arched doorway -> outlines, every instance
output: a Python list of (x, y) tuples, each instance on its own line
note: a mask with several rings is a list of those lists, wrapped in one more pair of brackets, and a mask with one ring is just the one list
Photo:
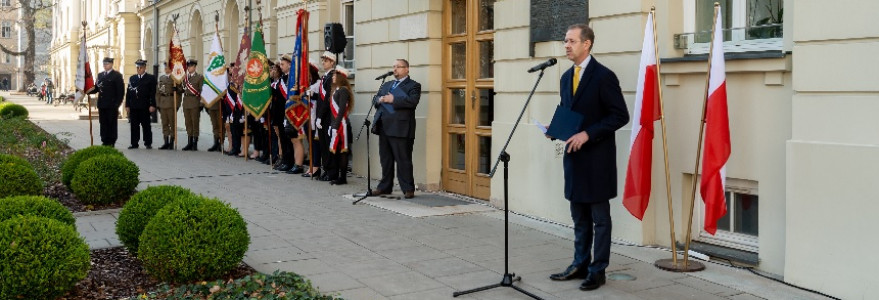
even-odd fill
[(200, 64), (203, 63), (205, 53), (203, 49), (203, 29), (202, 18), (199, 10), (195, 10), (192, 14), (190, 25), (190, 30), (189, 41), (191, 50), (186, 58), (192, 58), (198, 60)]
[(239, 30), (240, 19), (239, 17), (241, 13), (235, 0), (228, 0), (225, 10), (224, 30), (227, 34), (224, 38), (225, 43), (224, 48), (224, 55), (226, 58), (227, 63), (235, 61), (234, 57), (237, 53), (241, 37), (241, 33)]

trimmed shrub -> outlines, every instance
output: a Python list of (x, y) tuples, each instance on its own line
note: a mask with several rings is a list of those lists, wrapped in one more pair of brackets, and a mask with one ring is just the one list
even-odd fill
[(75, 219), (72, 213), (56, 200), (41, 196), (17, 196), (0, 199), (0, 223), (6, 220), (20, 215), (45, 217), (51, 219), (56, 220), (75, 227)]
[(78, 165), (88, 159), (101, 155), (112, 155), (125, 156), (119, 151), (113, 147), (105, 146), (92, 146), (78, 150), (69, 156), (62, 166), (62, 181), (66, 186), (71, 187), (71, 183)]
[(132, 195), (139, 182), (139, 169), (135, 164), (124, 157), (115, 155), (102, 155), (88, 159), (78, 166), (74, 177), (71, 183), (71, 188), (78, 199), (85, 204), (106, 204), (122, 202)]
[(0, 164), (0, 198), (22, 195), (40, 195), (43, 189), (43, 182), (34, 170), (29, 166), (10, 163)]
[(188, 196), (168, 204), (157, 213), (148, 224), (140, 237), (139, 256), (147, 272), (163, 281), (183, 282), (215, 278), (235, 268), (241, 261), (250, 243), (250, 239), (245, 222), (236, 209), (218, 200), (206, 198), (202, 196)]
[(85, 278), (90, 267), (89, 247), (73, 227), (56, 220), (34, 216), (19, 216), (0, 223), (0, 257), (0, 299), (55, 299), (74, 287), (76, 283)]
[(19, 165), (23, 165), (27, 167), (32, 168), (33, 166), (26, 160), (20, 157), (14, 155), (4, 154), (0, 154), (0, 164), (5, 164), (9, 163)]
[(0, 119), (9, 119), (19, 117), (23, 118), (27, 118), (29, 113), (27, 109), (23, 106), (18, 104), (12, 103), (8, 103), (0, 107)]
[(116, 233), (119, 239), (128, 250), (132, 254), (136, 256), (139, 245), (139, 239), (144, 229), (157, 212), (169, 203), (179, 198), (195, 196), (192, 192), (187, 189), (177, 186), (151, 186), (135, 194), (123, 207), (119, 214), (116, 226)]

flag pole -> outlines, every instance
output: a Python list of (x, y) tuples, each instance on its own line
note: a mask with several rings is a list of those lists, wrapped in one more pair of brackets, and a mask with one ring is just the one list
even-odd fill
[[(91, 105), (91, 95), (86, 93), (86, 91), (82, 91), (86, 98), (86, 102), (88, 110), (89, 128), (90, 142), (90, 146), (94, 146), (93, 125)], [(82, 21), (83, 31), (83, 39), (84, 41), (87, 33), (87, 21)], [(83, 61), (78, 63), (83, 64), (83, 68), (85, 68)], [(84, 70), (84, 73), (89, 71), (88, 70)], [(85, 47), (85, 45), (81, 45), (80, 47)]]
[[(172, 90), (173, 96), (173, 105), (174, 111), (173, 124), (174, 142), (173, 149), (177, 151), (178, 145), (178, 131), (177, 126), (178, 128), (177, 121), (178, 117), (177, 116), (177, 91), (176, 93), (177, 84), (176, 80), (172, 80), (173, 84), (172, 84), (174, 92)], [(180, 14), (173, 14), (173, 25), (175, 33), (175, 37), (179, 33), (176, 26), (176, 21)], [(170, 56), (171, 50), (169, 47), (169, 65), (171, 64), (171, 60)], [(170, 41), (173, 43), (173, 36)]]
[[(272, 139), (272, 135), (273, 127), (271, 123), (271, 113), (266, 114), (265, 111), (263, 114), (266, 116), (265, 121), (268, 134), (268, 138), (267, 142), (269, 166), (272, 168), (274, 167), (274, 162), (272, 157), (273, 153), (272, 144), (273, 140)], [(260, 30), (262, 27), (261, 0), (256, 0), (259, 20)], [(280, 150), (278, 157), (280, 161)]]
[[(703, 100), (702, 116), (700, 122), (700, 128), (696, 156), (697, 154), (691, 187), (691, 198), (688, 223), (687, 228), (687, 234), (684, 255), (684, 262), (685, 268), (689, 263), (689, 248), (691, 243), (692, 223), (696, 198), (696, 191), (699, 167), (700, 163), (703, 137), (707, 111), (707, 104), (710, 81), (710, 74), (712, 58), (714, 54), (714, 32), (717, 30), (716, 25), (717, 16), (720, 5), (717, 1), (714, 4), (714, 15), (712, 29), (712, 35), (708, 61), (708, 71), (706, 77), (706, 83)], [(692, 262), (695, 264), (702, 264), (697, 262)]]
[[(219, 113), (218, 117), (220, 126), (221, 138), (222, 143), (220, 145), (220, 151), (218, 151), (222, 156), (224, 152), (225, 146), (224, 148), (225, 140), (225, 125), (223, 121), (223, 110), (222, 103), (223, 99), (215, 99), (221, 103), (216, 103), (213, 105), (219, 105)], [(215, 32), (220, 45), (221, 55), (224, 55), (224, 52), (222, 42), (220, 38), (218, 27), (219, 21), (219, 13), (220, 12), (216, 11), (215, 20)], [(226, 65), (224, 64), (223, 68), (225, 69)], [(231, 137), (230, 139), (230, 148), (231, 146)], [(228, 73), (227, 74), (227, 81), (228, 79)], [(225, 92), (228, 93), (228, 91)]]

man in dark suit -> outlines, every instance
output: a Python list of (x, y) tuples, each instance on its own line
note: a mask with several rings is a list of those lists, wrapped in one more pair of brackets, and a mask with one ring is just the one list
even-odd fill
[(103, 61), (103, 66), (105, 71), (98, 74), (94, 90), (90, 93), (99, 93), (97, 104), (99, 115), (100, 133), (102, 144), (106, 146), (115, 146), (118, 135), (118, 122), (119, 108), (122, 103), (125, 89), (122, 74), (113, 69), (114, 59), (106, 56)]
[(394, 74), (395, 80), (385, 83), (380, 89), (378, 94), (382, 95), (374, 105), (377, 109), (375, 120), (376, 132), (379, 136), (379, 151), (382, 170), (382, 178), (376, 189), (371, 193), (375, 195), (390, 194), (393, 188), (394, 168), (396, 163), (397, 177), (405, 198), (413, 198), (415, 189), (414, 182), (412, 156), (416, 127), (415, 110), (420, 101), (421, 84), (409, 78), (409, 62), (404, 59), (397, 59), (394, 64)]
[(135, 62), (137, 74), (131, 76), (129, 80), (129, 85), (125, 100), (125, 108), (130, 120), (131, 134), (131, 144), (127, 149), (135, 149), (139, 147), (140, 132), (142, 127), (143, 133), (144, 144), (147, 149), (152, 149), (152, 137), (150, 121), (151, 118), (150, 113), (155, 112), (156, 102), (156, 78), (152, 75), (145, 72), (147, 60), (140, 59)]
[(549, 276), (553, 280), (568, 280), (578, 278), (586, 278), (580, 286), (580, 290), (595, 290), (605, 283), (605, 270), (609, 264), (611, 236), (611, 220), (609, 200), (617, 195), (617, 178), (615, 137), (614, 132), (626, 124), (629, 118), (628, 111), (616, 75), (590, 55), (594, 39), (594, 32), (585, 24), (574, 24), (569, 27), (565, 37), (566, 55), (575, 65), (564, 73), (560, 81), (560, 105), (582, 115), (583, 120), (575, 135), (566, 140), (566, 152), (563, 159), (565, 187), (565, 198), (570, 201), (570, 207), (575, 233), (575, 250), (573, 262), (565, 271)]

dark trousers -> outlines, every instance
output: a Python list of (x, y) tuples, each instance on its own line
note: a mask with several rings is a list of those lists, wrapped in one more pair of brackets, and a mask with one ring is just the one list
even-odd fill
[[(575, 237), (574, 244), (575, 248), (574, 259), (571, 265), (582, 267), (587, 266), (590, 273), (602, 272), (609, 266), (611, 239), (611, 232), (612, 226), (609, 201), (602, 201), (594, 203), (586, 203), (570, 202), (571, 215), (574, 223), (574, 229)], [(590, 255), (593, 251), (591, 250), (594, 244), (594, 256)]]
[(231, 142), (231, 152), (235, 153), (239, 153), (241, 150), (241, 137), (243, 136), (244, 128), (244, 124), (233, 122), (230, 124)]
[[(328, 146), (324, 146), (323, 141), (316, 138), (311, 138), (309, 142), (311, 150), (311, 158), (310, 162), (312, 166), (317, 167), (321, 167), (322, 163), (322, 155), (323, 149)], [(312, 135), (316, 132), (312, 131), (311, 133)]]
[(415, 188), (414, 183), (413, 171), (412, 154), (414, 143), (414, 139), (408, 138), (390, 137), (383, 134), (379, 136), (379, 151), (380, 161), (382, 168), (382, 178), (376, 189), (385, 192), (390, 192), (393, 188), (393, 181), (395, 173), (395, 163), (396, 167), (397, 178), (403, 192), (414, 192)]
[(319, 138), (321, 142), (321, 147), (319, 147), (321, 162), (321, 164), (328, 179), (333, 180), (338, 178), (338, 171), (337, 166), (332, 159), (331, 154), (329, 150), (329, 134), (326, 132), (329, 127), (328, 121), (326, 125), (322, 125), (324, 129), (319, 129), (318, 132)]
[(148, 109), (129, 109), (129, 116), (131, 131), (131, 145), (138, 145), (140, 138), (141, 127), (142, 128), (143, 134), (144, 145), (148, 146), (152, 146), (152, 135), (150, 122), (151, 118), (150, 113)]
[(291, 165), (296, 161), (294, 160), (293, 145), (290, 136), (287, 135), (283, 127), (284, 126), (276, 126), (277, 131), (277, 137), (281, 151), (281, 163)]
[(117, 140), (118, 134), (118, 117), (119, 111), (115, 108), (98, 108), (99, 115), (100, 133), (102, 145), (110, 146), (114, 146)]
[(330, 153), (329, 165), (331, 165), (327, 172), (334, 172), (332, 173), (328, 173), (329, 178), (337, 179), (346, 180), (347, 176), (347, 169), (349, 161), (348, 156), (348, 151), (343, 153)]

